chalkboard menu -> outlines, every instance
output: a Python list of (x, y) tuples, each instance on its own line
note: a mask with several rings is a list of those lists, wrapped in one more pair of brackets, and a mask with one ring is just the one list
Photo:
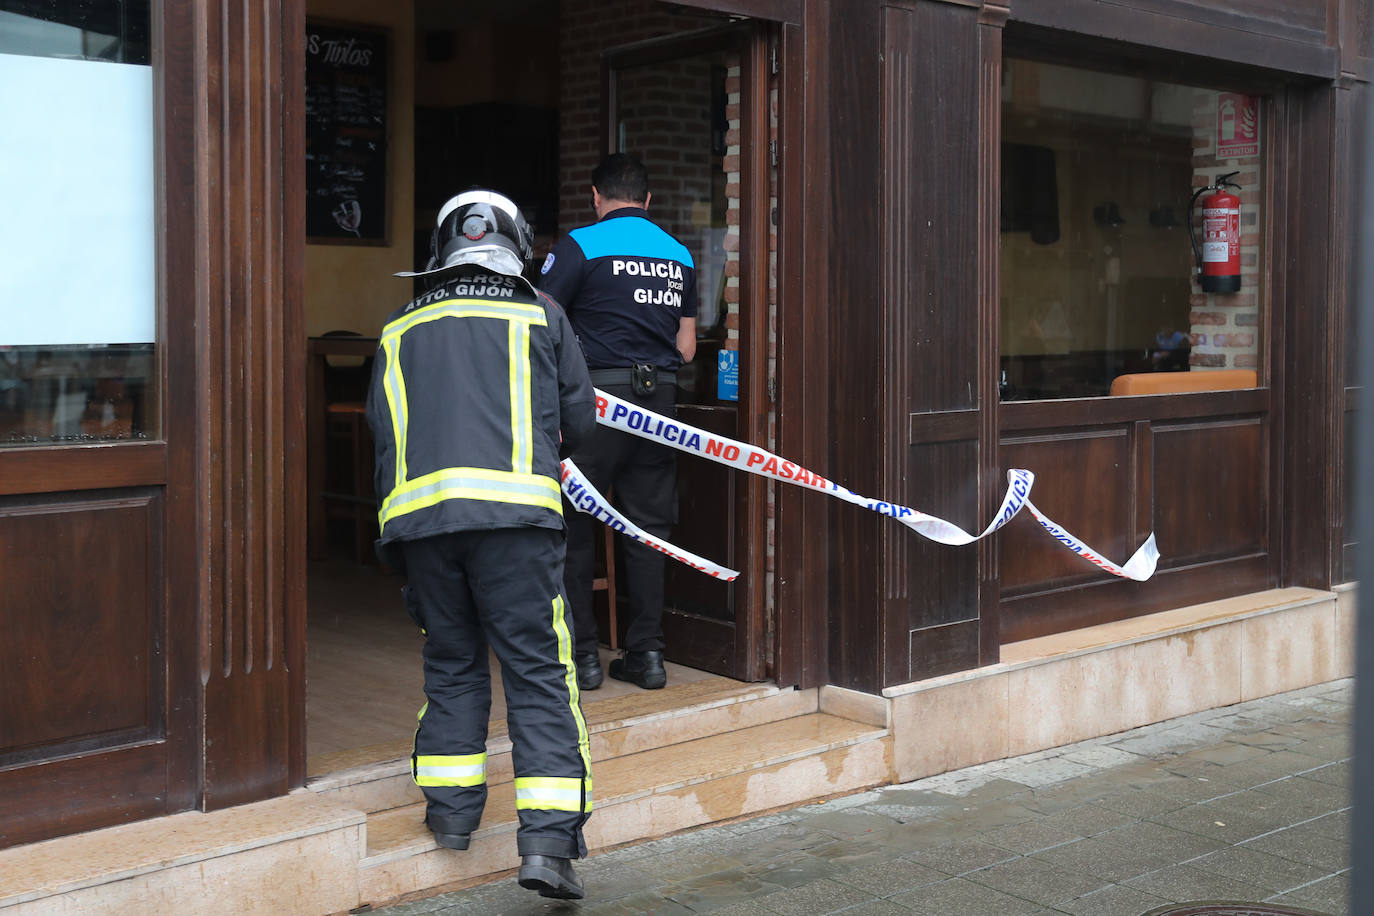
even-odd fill
[(387, 182), (387, 123), (388, 33), (381, 29), (307, 22), (306, 83), (306, 229), (311, 241), (384, 244), (388, 241)]

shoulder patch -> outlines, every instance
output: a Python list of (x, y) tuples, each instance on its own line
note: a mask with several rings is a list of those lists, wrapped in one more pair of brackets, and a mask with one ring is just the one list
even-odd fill
[(547, 274), (552, 267), (555, 261), (555, 256), (553, 252), (550, 252), (547, 256), (540, 270), (541, 274)]

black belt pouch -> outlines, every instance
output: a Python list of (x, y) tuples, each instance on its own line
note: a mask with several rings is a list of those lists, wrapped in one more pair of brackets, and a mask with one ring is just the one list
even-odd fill
[(631, 367), (631, 381), (632, 391), (637, 395), (643, 397), (650, 395), (656, 390), (657, 383), (655, 366), (648, 364), (636, 364)]

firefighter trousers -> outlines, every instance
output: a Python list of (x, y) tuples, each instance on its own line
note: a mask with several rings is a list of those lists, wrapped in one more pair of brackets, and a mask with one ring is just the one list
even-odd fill
[[(571, 458), (591, 484), (611, 501), (628, 519), (657, 539), (667, 540), (677, 519), (676, 453), (671, 447), (600, 425)], [(665, 591), (665, 555), (630, 539), (619, 538), (629, 609), (625, 648), (634, 651), (661, 650), (665, 647), (662, 625)], [(592, 594), (596, 541), (600, 538), (603, 523), (573, 508), (564, 500), (564, 514), (568, 527), (567, 566), (564, 579), (575, 622), (578, 653), (596, 653), (599, 641)], [(606, 392), (669, 417), (676, 416), (676, 389), (671, 385), (663, 385), (647, 397), (634, 394), (630, 386), (603, 385)]]
[(408, 581), (405, 591), (407, 609), (425, 634), (424, 667), (426, 703), (420, 711), (412, 761), (414, 779), (427, 799), (427, 825), (436, 833), (469, 834), (477, 829), (486, 800), (486, 742), (491, 700), (488, 646), (500, 663), (514, 769), (515, 802), (520, 823), (517, 834), (518, 854), (581, 858), (586, 852), (581, 829), (592, 808), (592, 785), (588, 739), (575, 676), (571, 623), (561, 591), (565, 537), (561, 530), (523, 527), (450, 533), (402, 542)]

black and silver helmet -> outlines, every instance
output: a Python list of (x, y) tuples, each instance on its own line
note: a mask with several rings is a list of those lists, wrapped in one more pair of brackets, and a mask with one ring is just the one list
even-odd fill
[(397, 276), (424, 276), (466, 264), (474, 264), (512, 276), (519, 276), (532, 253), (533, 231), (516, 205), (507, 197), (491, 190), (471, 189), (452, 197), (440, 209), (431, 241), (431, 259), (424, 271), (402, 273)]

